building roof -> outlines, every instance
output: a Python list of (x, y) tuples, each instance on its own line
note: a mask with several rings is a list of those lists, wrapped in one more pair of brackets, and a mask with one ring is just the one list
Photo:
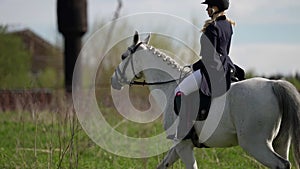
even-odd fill
[(29, 51), (32, 56), (32, 72), (35, 73), (39, 73), (39, 72), (47, 67), (53, 67), (58, 70), (62, 69), (63, 62), (63, 58), (62, 51), (61, 49), (53, 45), (29, 29), (23, 29), (21, 30), (13, 31), (9, 31), (9, 34), (12, 34), (20, 37), (24, 44), (24, 48), (25, 48)]

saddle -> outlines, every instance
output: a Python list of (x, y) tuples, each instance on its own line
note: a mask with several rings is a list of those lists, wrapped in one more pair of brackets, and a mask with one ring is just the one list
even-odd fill
[[(199, 92), (199, 99), (200, 97), (199, 104), (198, 112), (197, 116), (196, 121), (203, 121), (207, 119), (209, 112), (211, 104), (212, 99), (213, 97), (203, 93), (201, 89), (195, 92)], [(230, 86), (231, 83), (239, 81), (245, 80), (245, 73), (243, 69), (236, 65), (234, 71), (229, 71), (231, 72), (227, 74), (227, 85), (229, 85), (224, 93), (219, 93), (222, 94), (223, 94), (229, 90)], [(188, 134), (183, 138), (186, 139), (191, 139), (195, 147), (202, 148), (208, 148), (203, 143), (199, 143), (199, 139), (195, 129), (196, 128), (192, 127)], [(174, 100), (174, 110), (177, 116), (178, 115), (179, 115), (181, 100), (179, 96), (178, 98)]]
[[(210, 109), (212, 98), (214, 98), (210, 95), (206, 94), (205, 95), (203, 91), (206, 90), (211, 90), (209, 80), (207, 80), (208, 85), (204, 85), (204, 86), (208, 86), (209, 89), (205, 89), (201, 88), (197, 91), (199, 96), (199, 104), (198, 112), (197, 116), (196, 121), (205, 121), (208, 116), (209, 111)], [(234, 71), (230, 71), (227, 76), (227, 81), (229, 81), (229, 83), (227, 85), (227, 90), (221, 93), (218, 93), (218, 95), (213, 97), (218, 97), (222, 95), (228, 91), (230, 87), (230, 83), (241, 81), (245, 79), (245, 75), (244, 70), (239, 67), (236, 65), (235, 64), (235, 69)], [(174, 110), (177, 116), (179, 113), (180, 106), (181, 102), (181, 99), (179, 98), (180, 99), (174, 100)], [(190, 96), (193, 97), (196, 95), (194, 94), (190, 94), (194, 96)], [(189, 96), (185, 96), (188, 97), (190, 97)]]
[(199, 105), (198, 114), (196, 120), (197, 121), (201, 121), (206, 120), (207, 117), (210, 109), (212, 97), (210, 96), (205, 95), (200, 89), (199, 91), (200, 102)]
[[(201, 89), (199, 89), (199, 93), (200, 101), (199, 106), (198, 113), (196, 121), (201, 121), (206, 120), (207, 117), (210, 109), (211, 103), (213, 97), (209, 95), (203, 93)], [(235, 67), (235, 69), (231, 69), (231, 70), (227, 75), (227, 82), (228, 80), (227, 86), (227, 90), (218, 94), (217, 97), (222, 95), (226, 93), (229, 89), (231, 85), (229, 84), (240, 81), (245, 80), (245, 73), (243, 69), (236, 65), (234, 65)], [(211, 90), (210, 88), (209, 86), (209, 90)], [(209, 83), (211, 82), (207, 82)], [(207, 84), (209, 85), (211, 84)]]

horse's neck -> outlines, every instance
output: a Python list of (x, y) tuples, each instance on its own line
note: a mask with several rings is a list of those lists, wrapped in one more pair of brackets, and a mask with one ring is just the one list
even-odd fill
[[(140, 60), (138, 61), (141, 68), (139, 68), (143, 70), (146, 82), (166, 82), (172, 80), (176, 80), (180, 79), (183, 75), (181, 67), (172, 59), (166, 55), (155, 49), (149, 49), (144, 52)], [(173, 111), (173, 107), (174, 91), (177, 85), (178, 81), (172, 83), (153, 85), (149, 86), (151, 94), (155, 100), (159, 105), (164, 113), (164, 125), (166, 129), (175, 121), (176, 117)]]
[[(170, 82), (170, 83), (158, 85), (153, 85), (149, 86), (150, 92), (156, 103), (156, 104), (163, 113), (163, 125), (165, 130), (168, 130), (173, 125), (176, 118), (175, 114), (173, 110), (174, 105), (174, 101), (173, 101), (175, 96), (174, 91), (177, 85), (177, 82)], [(170, 79), (170, 76), (166, 76), (166, 73), (162, 71), (158, 71), (148, 70), (149, 71), (145, 71), (145, 80), (151, 82), (158, 82), (165, 81)], [(169, 136), (169, 133), (174, 134), (174, 131), (170, 131), (172, 132), (167, 132)]]
[[(172, 80), (174, 80), (174, 78), (173, 78), (165, 72), (158, 70), (147, 70), (144, 72), (145, 76), (145, 80), (148, 82), (166, 82)], [(175, 81), (173, 82), (171, 82), (164, 84), (150, 85), (149, 87), (150, 91), (159, 90), (163, 92), (167, 100), (168, 99), (175, 96), (174, 95), (174, 91), (176, 86), (177, 86), (177, 82)], [(161, 96), (160, 95), (159, 97), (154, 99), (159, 100), (161, 99)]]
[[(139, 54), (139, 57), (135, 57), (137, 58), (137, 63), (140, 67), (139, 69), (145, 73), (145, 77), (149, 80), (158, 81), (166, 81), (174, 79), (180, 79), (180, 78), (183, 74), (182, 68), (177, 62), (167, 55), (159, 50), (151, 46), (147, 46), (147, 49), (146, 49)], [(145, 70), (149, 70), (150, 69), (154, 70), (154, 73), (153, 71), (149, 71), (145, 72)]]
[[(139, 66), (139, 68), (138, 69), (144, 73), (145, 79), (148, 82), (165, 82), (173, 80), (177, 80), (181, 78), (183, 76), (185, 72), (182, 72), (182, 66), (181, 68), (179, 64), (177, 64), (175, 60), (151, 46), (147, 46), (147, 49), (140, 53), (139, 57), (137, 57), (137, 61), (136, 61)], [(150, 90), (159, 89), (164, 89), (165, 91), (169, 91), (169, 90), (173, 92), (176, 85), (176, 83), (171, 84), (170, 82), (170, 84), (160, 85), (156, 85), (150, 86)]]

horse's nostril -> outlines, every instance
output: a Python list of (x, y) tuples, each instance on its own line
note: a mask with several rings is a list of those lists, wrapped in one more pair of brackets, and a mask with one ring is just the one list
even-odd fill
[(123, 60), (127, 57), (124, 53), (122, 56), (121, 56), (122, 61)]

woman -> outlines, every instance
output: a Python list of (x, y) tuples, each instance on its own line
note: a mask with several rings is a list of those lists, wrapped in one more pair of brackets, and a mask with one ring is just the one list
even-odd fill
[[(227, 10), (229, 6), (228, 0), (206, 0), (201, 4), (205, 4), (208, 6), (206, 10), (211, 19), (205, 22), (202, 31), (203, 33), (200, 40), (201, 44), (201, 50), (200, 55), (203, 58), (192, 65), (193, 73), (184, 79), (175, 90), (175, 107), (174, 106), (175, 112), (180, 111), (179, 115), (180, 119), (175, 138), (176, 140), (180, 140), (184, 138), (193, 125), (193, 119), (186, 117), (196, 117), (190, 114), (192, 110), (188, 110), (192, 102), (185, 103), (185, 96), (199, 90), (200, 87), (202, 93), (209, 96), (216, 97), (225, 93), (230, 88), (230, 82), (231, 72), (234, 71), (234, 65), (228, 55), (230, 50), (231, 38), (233, 33), (232, 26), (234, 22), (228, 19), (225, 15), (225, 10)], [(178, 106), (179, 102), (182, 106)]]

